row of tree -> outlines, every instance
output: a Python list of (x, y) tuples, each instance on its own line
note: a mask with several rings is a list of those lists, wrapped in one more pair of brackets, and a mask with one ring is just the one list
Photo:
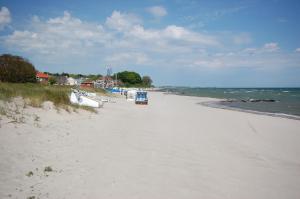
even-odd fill
[[(36, 70), (34, 66), (26, 59), (19, 56), (15, 56), (7, 54), (0, 55), (0, 82), (12, 82), (19, 83), (32, 82), (36, 82)], [(148, 76), (142, 76), (138, 73), (131, 71), (124, 71), (120, 72), (114, 74), (111, 78), (118, 80), (122, 82), (124, 86), (129, 87), (152, 87), (152, 79)], [(87, 78), (90, 80), (94, 80), (98, 79), (103, 76), (100, 74), (95, 75), (93, 74), (89, 75), (75, 74), (64, 73), (58, 74), (60, 73), (56, 73), (44, 72), (53, 77), (64, 76), (76, 78)], [(50, 77), (50, 84), (52, 80)]]
[(141, 77), (140, 74), (137, 73), (132, 71), (122, 71), (124, 72), (119, 72), (113, 75), (113, 78), (116, 79), (120, 80), (126, 87), (151, 87), (152, 85), (152, 80), (149, 76), (145, 76)]

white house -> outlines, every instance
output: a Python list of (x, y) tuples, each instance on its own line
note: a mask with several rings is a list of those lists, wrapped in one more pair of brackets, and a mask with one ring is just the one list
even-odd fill
[(73, 85), (71, 86), (76, 85), (78, 84), (78, 81), (75, 79), (71, 77), (68, 77), (67, 80), (67, 84), (69, 85)]

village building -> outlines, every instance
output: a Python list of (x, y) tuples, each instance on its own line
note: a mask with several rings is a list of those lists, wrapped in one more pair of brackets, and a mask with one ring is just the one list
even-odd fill
[(78, 85), (78, 81), (75, 79), (71, 77), (68, 77), (67, 80), (67, 85), (72, 85), (70, 86), (77, 85)]
[(82, 78), (77, 78), (75, 79), (76, 83), (76, 85), (81, 85), (82, 82), (86, 81), (86, 78), (84, 78), (80, 77)]
[(65, 76), (56, 76), (56, 80), (58, 85), (67, 85), (67, 77)]
[(108, 76), (104, 76), (102, 77), (101, 77), (97, 80), (95, 82), (95, 88), (104, 88), (102, 89), (108, 88), (112, 88), (120, 85), (121, 83), (120, 81), (114, 80), (110, 77)]
[(87, 80), (87, 81), (82, 82), (80, 85), (81, 87), (88, 88), (93, 88), (94, 86), (94, 82), (92, 81)]
[(37, 72), (36, 74), (36, 78), (38, 82), (44, 83), (48, 83), (49, 77), (49, 75), (41, 72)]

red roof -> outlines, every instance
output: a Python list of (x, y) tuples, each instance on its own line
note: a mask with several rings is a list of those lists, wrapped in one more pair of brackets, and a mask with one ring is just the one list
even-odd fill
[(91, 81), (86, 81), (84, 82), (80, 83), (82, 84), (93, 84), (93, 82)]
[(41, 78), (49, 78), (48, 74), (43, 73), (41, 72), (37, 72), (36, 75), (36, 77)]

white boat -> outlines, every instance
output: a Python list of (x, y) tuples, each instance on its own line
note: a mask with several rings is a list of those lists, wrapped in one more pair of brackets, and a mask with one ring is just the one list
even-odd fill
[(93, 108), (98, 108), (103, 106), (103, 101), (95, 94), (97, 93), (91, 93), (83, 91), (81, 91), (73, 89), (70, 98), (70, 100), (72, 104), (76, 104), (84, 106), (95, 107)]

